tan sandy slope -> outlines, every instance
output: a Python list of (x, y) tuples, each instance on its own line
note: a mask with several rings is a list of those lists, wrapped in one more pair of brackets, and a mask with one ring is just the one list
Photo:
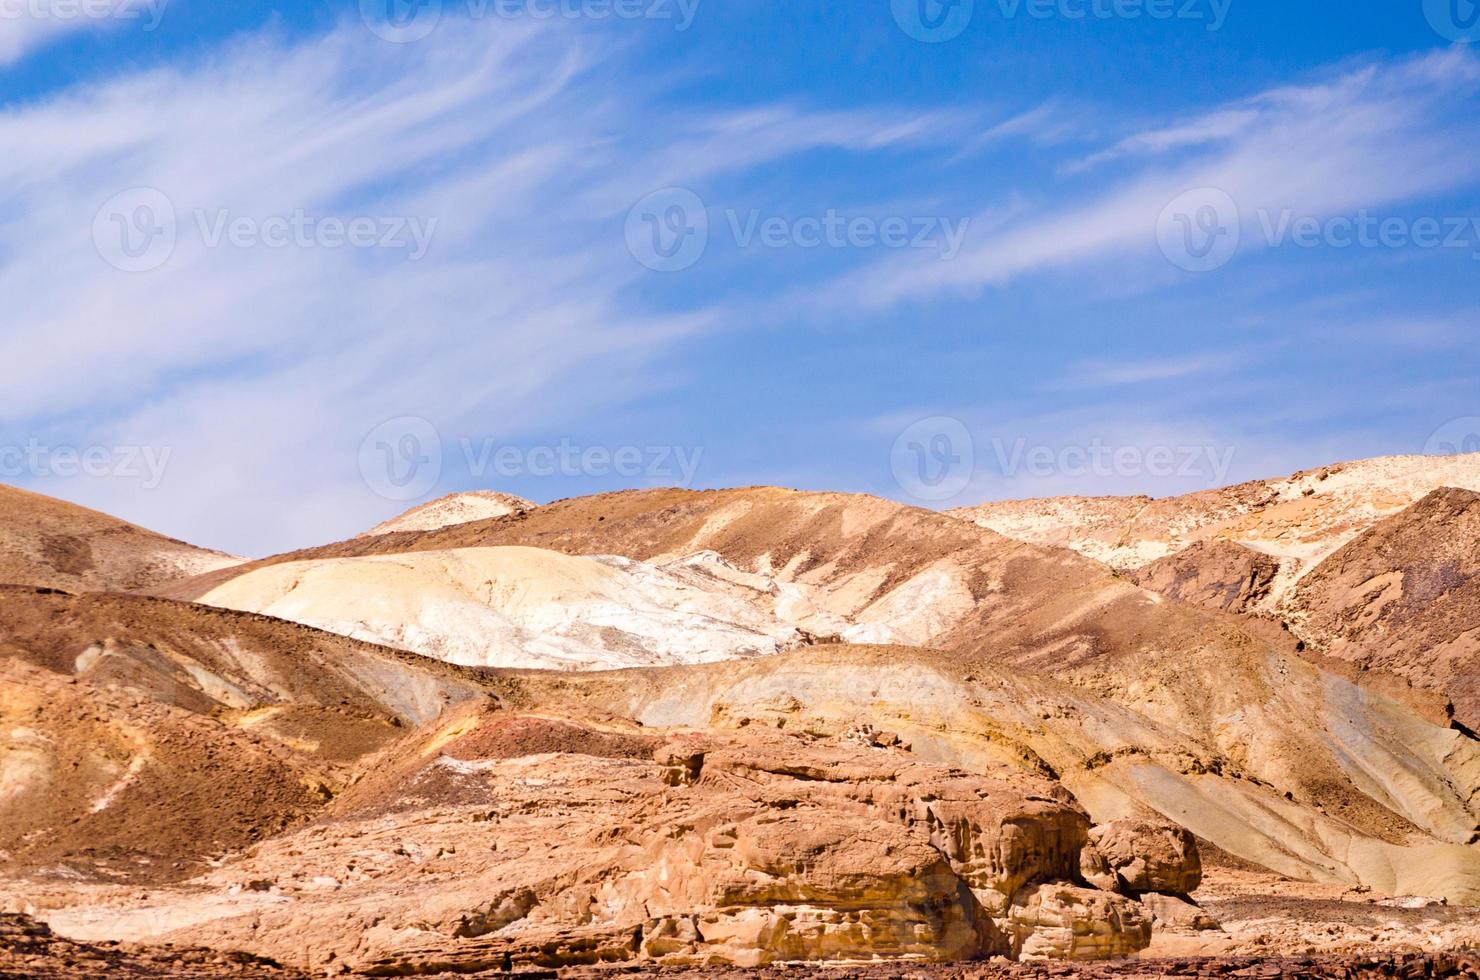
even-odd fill
[(240, 559), (188, 545), (92, 510), (0, 484), (0, 583), (35, 585), (74, 590), (119, 590), (142, 589), (240, 563)]
[(1433, 492), (1407, 510), (1381, 522), (1334, 553), (1305, 577), (1280, 607), (1294, 632), (1323, 654), (1367, 671), (1394, 674), (1417, 686), (1442, 692), (1452, 701), (1456, 719), (1473, 730), (1480, 729), (1480, 494), (1466, 490), (1448, 489)]
[(0, 853), (8, 872), (45, 867), (60, 875), (177, 877), (310, 815), (350, 776), (350, 765), (460, 701), (483, 695), (453, 668), (264, 617), (124, 595), (66, 595), (18, 587), (0, 587)]

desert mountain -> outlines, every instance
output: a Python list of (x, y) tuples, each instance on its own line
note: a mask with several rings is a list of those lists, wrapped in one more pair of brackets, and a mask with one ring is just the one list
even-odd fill
[(372, 536), (403, 531), (423, 531), (508, 515), (519, 511), (533, 509), (536, 505), (529, 501), (519, 497), (494, 491), (472, 491), (452, 494), (416, 507), (365, 532), (362, 536)]
[(0, 484), (0, 583), (31, 585), (74, 590), (124, 590), (143, 589), (237, 564), (240, 559), (189, 545), (92, 510)]
[(1290, 477), (1164, 500), (1144, 498), (1079, 498), (983, 505), (956, 514), (1021, 538), (1066, 546), (1119, 566), (1138, 585), (1203, 608), (1245, 615), (1244, 627), (1268, 636), (1265, 621), (1297, 636), (1306, 655), (1373, 689), (1421, 704), (1437, 716), (1449, 710), (1457, 722), (1473, 730), (1480, 725), (1480, 692), (1473, 679), (1480, 660), (1480, 620), (1473, 614), (1480, 525), (1474, 505), (1480, 474), (1480, 455), (1441, 457), (1397, 457), (1338, 464)]
[(1069, 548), (1123, 570), (1136, 569), (1202, 542), (1232, 542), (1279, 559), (1283, 570), (1266, 598), (1276, 602), (1301, 574), (1378, 521), (1397, 513), (1439, 487), (1456, 487), (1480, 491), (1480, 455), (1386, 457), (1332, 465), (1278, 479), (1256, 481), (1172, 498), (1125, 497), (1097, 498), (1072, 497), (990, 503), (953, 512), (956, 516), (1027, 542)]
[(208, 592), (200, 603), (265, 614), (471, 666), (571, 669), (596, 669), (704, 662), (777, 653), (827, 635), (929, 639), (928, 625), (906, 617), (887, 624), (856, 624), (828, 611), (817, 589), (737, 569), (710, 552), (655, 564), (617, 556), (578, 557), (538, 548), (501, 546), (289, 562), (256, 569)]
[[(1237, 815), (1196, 830), (1233, 854), (1292, 873), (1364, 882), (1393, 855), (1349, 864), (1358, 840), (1395, 843), (1427, 837), (1439, 848), (1467, 844), (1476, 832), (1474, 752), (1466, 739), (1394, 702), (1364, 702), (1360, 690), (1301, 661), (1293, 640), (1245, 630), (1238, 620), (1146, 592), (1086, 557), (1011, 540), (952, 518), (872, 498), (763, 488), (716, 492), (644, 491), (562, 501), (523, 515), (430, 531), (356, 540), (209, 576), (203, 601), (233, 604), (352, 632), (361, 614), (381, 617), (369, 625), (382, 640), (417, 634), (428, 615), (393, 598), (370, 610), (377, 587), (351, 609), (333, 609), (336, 596), (354, 596), (353, 584), (325, 585), (318, 578), (433, 569), (438, 580), (461, 583), (468, 613), (517, 609), (520, 616), (570, 617), (560, 629), (585, 635), (640, 616), (632, 590), (607, 592), (625, 603), (590, 621), (592, 587), (570, 604), (554, 597), (575, 593), (531, 582), (542, 579), (497, 556), (511, 549), (527, 569), (568, 567), (555, 556), (602, 565), (588, 555), (623, 555), (619, 569), (685, 569), (694, 592), (712, 595), (706, 610), (748, 594), (754, 633), (779, 638), (841, 621), (840, 638), (873, 643), (906, 642), (951, 652), (964, 671), (1031, 671), (1038, 685), (1058, 683), (1081, 699), (1072, 714), (1109, 711), (1086, 756), (1150, 758), (1162, 774), (1143, 780), (1108, 767), (1080, 796), (1096, 817), (1113, 818), (1138, 807), (1180, 820), (1189, 812)], [(707, 650), (716, 616), (665, 626), (667, 643)], [(1318, 807), (1332, 811), (1340, 823), (1318, 831), (1294, 830)], [(1182, 777), (1199, 770), (1235, 774), (1233, 779), (1186, 783)], [(1442, 887), (1468, 888), (1472, 869)], [(503, 578), (478, 582), (483, 573), (503, 564)], [(787, 608), (805, 610), (811, 618), (777, 615)], [(1263, 786), (1252, 803), (1243, 794), (1252, 786)], [(1290, 816), (1266, 820), (1293, 802)], [(1457, 851), (1459, 869), (1473, 856)], [(629, 632), (621, 646), (642, 642)]]
[[(1146, 588), (1082, 554), (1009, 538), (966, 521), (873, 498), (763, 488), (712, 492), (640, 491), (570, 500), (479, 521), (363, 537), (160, 585), (172, 599), (12, 588), (0, 597), (0, 661), (6, 673), (0, 748), (0, 910), (29, 914), (75, 942), (120, 940), (242, 950), (303, 970), (394, 976), (603, 963), (753, 965), (796, 959), (1110, 958), (1183, 942), (1258, 953), (1273, 927), (1233, 920), (1223, 935), (1199, 906), (1202, 847), (1217, 874), (1277, 875), (1331, 898), (1337, 923), (1291, 933), (1291, 948), (1379, 949), (1384, 927), (1353, 933), (1345, 892), (1480, 905), (1480, 745), (1469, 733), (1323, 666), (1349, 654), (1301, 649), (1307, 628), (1334, 635), (1348, 621), (1390, 637), (1468, 586), (1469, 558), (1423, 546), (1440, 525), (1464, 541), (1474, 495), (1442, 492), (1347, 539), (1341, 578), (1306, 577), (1313, 616), (1286, 631), (1250, 613), (1270, 578), (1257, 553), (1230, 539), (1184, 549), (1188, 565), (1147, 568)], [(1343, 612), (1386, 558), (1398, 561), (1414, 598)], [(1462, 911), (1427, 928), (1476, 943)], [(470, 664), (538, 663), (561, 670), (472, 669)]]

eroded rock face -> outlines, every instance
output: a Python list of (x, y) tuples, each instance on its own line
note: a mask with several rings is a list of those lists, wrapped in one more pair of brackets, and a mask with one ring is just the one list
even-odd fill
[(342, 800), (336, 821), (270, 841), (252, 854), (196, 882), (213, 898), (159, 894), (153, 920), (184, 924), (149, 938), (249, 950), (307, 970), (337, 965), (380, 974), (629, 961), (682, 965), (758, 966), (783, 961), (905, 957), (940, 962), (998, 955), (1098, 958), (1131, 954), (1149, 942), (1149, 915), (1132, 900), (1075, 885), (1089, 830), (1087, 814), (1051, 780), (1003, 766), (978, 774), (925, 763), (902, 749), (768, 730), (666, 738), (644, 758), (636, 758), (634, 737), (587, 739), (588, 752), (611, 746), (611, 756), (564, 753), (479, 759), (471, 747), (503, 743), (479, 730), (482, 725), (516, 726), (517, 719), (495, 715), (455, 720), (430, 753), (367, 779)]
[(1277, 558), (1229, 541), (1199, 541), (1178, 553), (1145, 565), (1129, 574), (1133, 581), (1145, 588), (1206, 608), (1241, 613), (1253, 611), (1270, 596), (1280, 570), (1280, 563)]
[(1133, 893), (1157, 892), (1178, 895), (1190, 894), (1200, 885), (1202, 876), (1201, 862), (1195, 839), (1189, 831), (1171, 824), (1134, 820), (1120, 820), (1097, 826), (1090, 831), (1089, 838), (1096, 851), (1103, 856), (1116, 876), (1121, 890)]
[(1081, 960), (1104, 960), (1131, 956), (1149, 944), (1152, 931), (1151, 915), (1141, 904), (1122, 896), (1060, 883), (1030, 885), (1015, 896), (1009, 912), (1007, 928), (1012, 941), (1012, 958), (1027, 961), (1062, 959)]

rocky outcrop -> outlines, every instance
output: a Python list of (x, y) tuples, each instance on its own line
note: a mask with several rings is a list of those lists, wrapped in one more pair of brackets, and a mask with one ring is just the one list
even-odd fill
[[(806, 973), (810, 980), (1050, 980), (1144, 980), (1155, 977), (1216, 978), (1291, 978), (1295, 980), (1358, 980), (1400, 978), (1407, 980), (1441, 980), (1480, 977), (1480, 953), (1406, 953), (1376, 955), (1199, 957), (1140, 959), (1073, 964), (1041, 962), (958, 964), (934, 967), (922, 964), (862, 964), (831, 970), (814, 968)], [(762, 972), (716, 969), (637, 971), (623, 975), (638, 980), (794, 980), (798, 973), (795, 967), (779, 967)], [(573, 973), (569, 980), (599, 980), (600, 973)]]
[[(150, 938), (246, 949), (307, 970), (335, 964), (386, 975), (486, 968), (504, 963), (542, 967), (613, 961), (752, 966), (802, 959), (822, 961), (883, 957), (945, 962), (989, 956), (1099, 958), (1132, 954), (1149, 943), (1150, 914), (1130, 899), (1076, 884), (1090, 820), (1067, 793), (1048, 779), (1004, 766), (973, 773), (921, 761), (901, 748), (874, 748), (851, 739), (761, 730), (671, 738), (645, 758), (621, 751), (479, 758), (475, 747), (503, 743), (479, 732), (484, 725), (535, 732), (502, 713), (464, 713), (427, 737), (430, 754), (413, 754), (352, 788), (336, 805), (336, 819), (274, 840), (192, 885), (193, 898), (162, 892), (153, 898)], [(638, 737), (565, 739), (598, 752)], [(71, 929), (117, 930), (118, 923), (65, 921)]]
[(1143, 587), (1204, 608), (1239, 613), (1254, 611), (1270, 597), (1281, 566), (1279, 559), (1232, 542), (1233, 541), (1201, 541), (1174, 555), (1152, 562), (1129, 574), (1132, 580)]
[(1165, 823), (1136, 820), (1120, 820), (1097, 826), (1090, 831), (1089, 839), (1094, 848), (1105, 860), (1117, 879), (1118, 889), (1132, 894), (1150, 892), (1178, 895), (1188, 895), (1201, 885), (1202, 865), (1194, 836), (1184, 828)]
[(1054, 883), (1028, 886), (1015, 896), (1007, 919), (1015, 959), (1029, 961), (1058, 960), (1106, 960), (1131, 956), (1150, 944), (1152, 929), (1151, 916), (1144, 906), (1122, 896), (1065, 884)]
[(145, 980), (224, 980), (229, 977), (244, 980), (304, 980), (304, 975), (251, 955), (194, 948), (157, 948), (121, 946), (115, 943), (96, 945), (75, 943), (55, 935), (47, 926), (25, 915), (0, 914), (0, 977), (15, 978), (107, 977), (111, 980), (138, 978)]

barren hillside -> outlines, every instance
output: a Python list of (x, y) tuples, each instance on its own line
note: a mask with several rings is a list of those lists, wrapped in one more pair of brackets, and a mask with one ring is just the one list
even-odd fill
[(89, 509), (0, 484), (0, 583), (31, 585), (74, 590), (124, 590), (143, 589), (237, 564), (240, 559), (188, 545)]

